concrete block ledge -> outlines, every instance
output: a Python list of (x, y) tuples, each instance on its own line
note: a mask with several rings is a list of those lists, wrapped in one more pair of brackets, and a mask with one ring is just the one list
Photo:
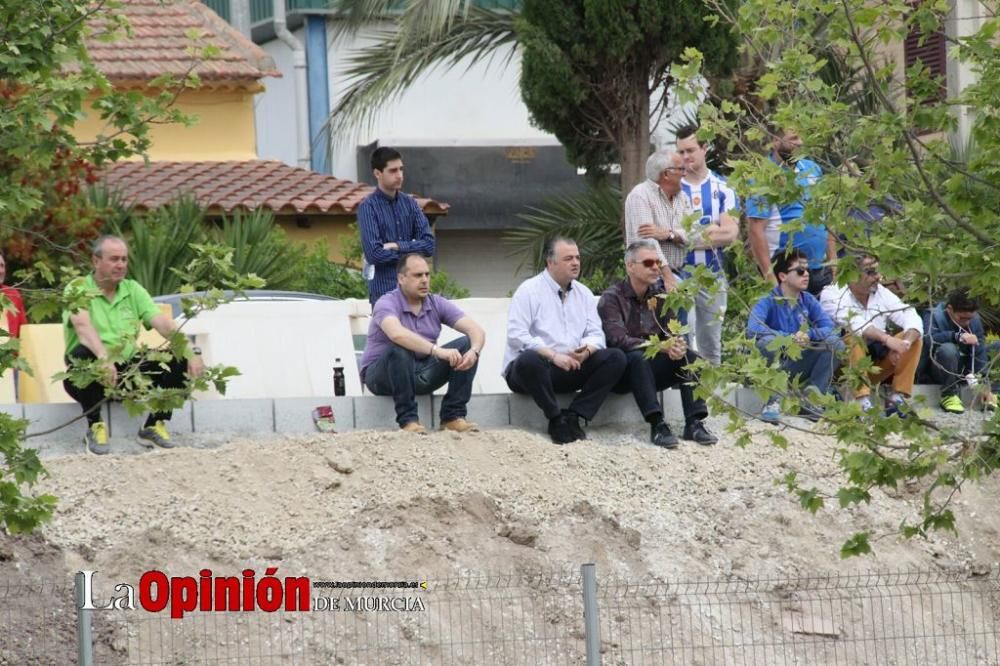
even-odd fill
[[(236, 434), (311, 433), (316, 431), (312, 421), (312, 409), (322, 405), (331, 405), (335, 411), (338, 433), (361, 429), (396, 429), (394, 405), (391, 398), (378, 396), (338, 397), (317, 396), (297, 398), (205, 400), (193, 401), (175, 412), (169, 428), (176, 433), (221, 433)], [(468, 418), (484, 427), (514, 426), (544, 432), (547, 422), (530, 397), (516, 394), (475, 394), (468, 404)], [(28, 419), (28, 434), (40, 433), (79, 417), (79, 407), (74, 404), (48, 404), (0, 405), (0, 411)], [(641, 423), (643, 419), (631, 395), (611, 394), (593, 421), (594, 426)], [(67, 427), (27, 441), (33, 447), (46, 451), (54, 444), (71, 441), (77, 443), (82, 437), (85, 422), (81, 419)], [(104, 417), (109, 423), (112, 437), (131, 437), (140, 425), (139, 418), (130, 418), (118, 404), (104, 409)], [(418, 395), (418, 418), (428, 427), (439, 428), (442, 396)], [(722, 392), (725, 397), (751, 413), (760, 409), (760, 400), (749, 388), (731, 387)], [(660, 395), (668, 421), (683, 421), (678, 390), (667, 390)], [(929, 406), (936, 406), (939, 398), (939, 387), (922, 385), (915, 387), (915, 394), (923, 397)], [(568, 407), (573, 395), (559, 395), (560, 404)], [(963, 398), (969, 403), (971, 393), (963, 390)]]

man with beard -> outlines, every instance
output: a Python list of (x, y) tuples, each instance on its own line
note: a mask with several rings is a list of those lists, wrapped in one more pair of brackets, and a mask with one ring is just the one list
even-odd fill
[[(886, 414), (906, 416), (905, 401), (911, 396), (922, 349), (923, 323), (913, 307), (908, 306), (881, 283), (878, 258), (866, 254), (858, 260), (859, 278), (845, 286), (829, 285), (821, 293), (821, 304), (824, 310), (838, 326), (843, 328), (849, 351), (848, 366), (854, 366), (867, 355), (874, 362), (868, 379), (853, 394), (866, 412), (876, 407), (870, 398), (871, 384), (875, 386), (892, 377), (892, 391), (885, 401)], [(894, 335), (886, 331), (890, 321), (901, 331)]]
[(771, 271), (771, 257), (779, 250), (794, 249), (802, 252), (807, 258), (809, 273), (808, 293), (818, 296), (824, 287), (833, 281), (833, 271), (829, 265), (836, 261), (836, 241), (823, 224), (805, 224), (800, 231), (789, 232), (786, 227), (801, 220), (811, 196), (811, 189), (823, 174), (816, 162), (794, 155), (803, 144), (798, 134), (789, 128), (775, 131), (770, 160), (784, 171), (792, 173), (802, 192), (800, 198), (787, 202), (774, 202), (761, 197), (748, 197), (746, 208), (750, 249), (763, 276), (776, 284), (778, 278)]

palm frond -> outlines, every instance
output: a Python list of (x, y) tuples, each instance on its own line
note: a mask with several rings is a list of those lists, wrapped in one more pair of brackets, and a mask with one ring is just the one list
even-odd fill
[(356, 33), (372, 22), (377, 21), (391, 20), (398, 23), (406, 30), (415, 30), (419, 34), (435, 35), (447, 29), (456, 17), (466, 17), (474, 0), (332, 0), (332, 18), (336, 19), (332, 26), (332, 36), (335, 41), (340, 35)]
[[(435, 33), (421, 32), (404, 24), (397, 31), (381, 31), (375, 35), (376, 43), (357, 52), (349, 58), (346, 71), (348, 88), (332, 112), (327, 124), (332, 144), (356, 128), (370, 128), (380, 109), (397, 98), (423, 74), (438, 67), (450, 69), (467, 58), (474, 61), (501, 55), (504, 67), (513, 56), (516, 43), (513, 14), (507, 12), (472, 8), (467, 9), (467, 14), (452, 21), (445, 30)], [(510, 47), (506, 55), (501, 53), (504, 46)]]
[(503, 242), (513, 248), (508, 256), (521, 255), (520, 269), (527, 266), (537, 271), (544, 267), (544, 249), (547, 242), (558, 235), (576, 240), (583, 259), (581, 277), (585, 278), (598, 272), (612, 276), (621, 272), (624, 243), (619, 221), (622, 216), (623, 205), (621, 191), (612, 187), (596, 187), (579, 194), (566, 195), (549, 200), (540, 208), (530, 208), (531, 212), (517, 215), (525, 222), (524, 226), (508, 230), (503, 234)]

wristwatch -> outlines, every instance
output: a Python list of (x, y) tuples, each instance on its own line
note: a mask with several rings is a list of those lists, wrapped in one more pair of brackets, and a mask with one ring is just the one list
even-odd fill
[(668, 242), (673, 242), (675, 238), (675, 234), (673, 230), (670, 230), (667, 239)]

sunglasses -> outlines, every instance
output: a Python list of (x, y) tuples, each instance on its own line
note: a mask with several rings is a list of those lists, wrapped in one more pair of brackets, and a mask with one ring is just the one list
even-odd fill
[(638, 263), (642, 265), (647, 268), (661, 267), (662, 263), (659, 259), (646, 259), (645, 260), (633, 262), (634, 263)]
[(871, 276), (875, 276), (880, 274), (880, 272), (879, 268), (868, 268), (863, 271), (865, 275)]
[(810, 273), (809, 268), (801, 267), (796, 267), (789, 270), (790, 273), (795, 273), (799, 276), (803, 276)]

